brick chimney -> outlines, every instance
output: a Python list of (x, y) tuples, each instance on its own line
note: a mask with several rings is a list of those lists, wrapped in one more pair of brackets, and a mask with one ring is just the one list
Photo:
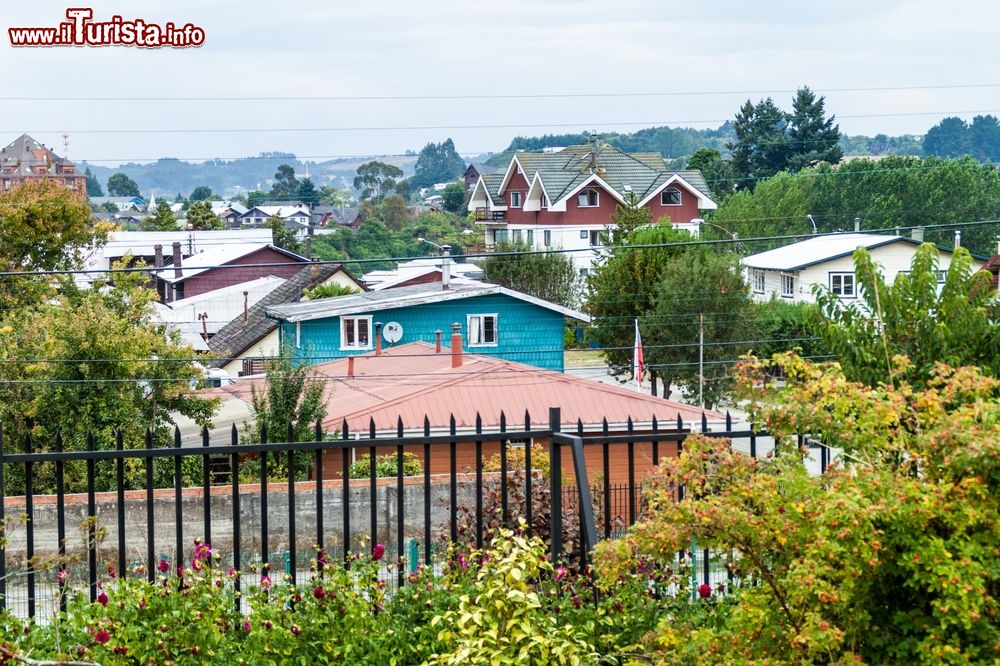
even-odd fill
[(355, 359), (353, 355), (352, 356), (348, 356), (347, 375), (348, 378), (354, 378), (355, 374)]
[(163, 268), (163, 246), (160, 244), (156, 244), (154, 247), (154, 267), (158, 269)]
[(381, 338), (382, 340), (381, 331), (382, 327), (382, 323), (375, 323), (374, 327), (375, 329), (374, 333), (375, 335), (375, 355), (377, 356), (381, 355), (382, 351)]
[(439, 329), (435, 331), (435, 353), (441, 353), (442, 349), (442, 331)]
[(462, 367), (462, 356), (463, 358), (462, 343), (461, 326), (458, 322), (451, 325), (452, 330), (451, 339), (451, 354), (452, 358), (451, 367), (454, 368)]
[(172, 244), (174, 275), (175, 278), (182, 278), (182, 264), (181, 243), (176, 241)]

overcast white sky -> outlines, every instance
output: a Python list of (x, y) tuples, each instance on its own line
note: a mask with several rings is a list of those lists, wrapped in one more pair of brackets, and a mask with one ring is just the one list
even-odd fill
[[(838, 2), (606, 0), (463, 1), (302, 0), (281, 2), (203, 0), (104, 2), (92, 5), (97, 20), (116, 15), (156, 22), (194, 23), (206, 29), (206, 45), (196, 49), (80, 48), (12, 49), (6, 36), (7, 27), (55, 25), (65, 17), (66, 4), (41, 0), (4, 4), (0, 44), (0, 97), (4, 97), (0, 145), (26, 131), (48, 145), (61, 146), (63, 131), (71, 134), (69, 158), (107, 164), (167, 156), (188, 159), (246, 156), (273, 150), (291, 151), (302, 157), (397, 153), (451, 136), (462, 153), (501, 150), (513, 136), (589, 129), (630, 131), (653, 123), (713, 128), (732, 115), (744, 99), (772, 95), (787, 109), (793, 88), (806, 84), (826, 94), (828, 107), (846, 133), (922, 133), (944, 115), (1000, 112), (1000, 85), (1000, 76), (995, 35), (1000, 23), (1000, 3), (884, 0), (842, 0)], [(294, 97), (608, 93), (651, 92), (707, 93), (733, 90), (731, 94), (545, 99), (307, 101)], [(56, 97), (289, 97), (282, 100), (61, 101), (38, 99)], [(842, 88), (891, 88), (904, 86), (981, 86), (837, 93)], [(361, 128), (374, 130), (273, 132), (275, 128)], [(104, 133), (99, 130), (157, 130), (149, 133)], [(218, 133), (218, 129), (248, 129), (254, 132)], [(385, 129), (432, 125), (436, 129)]]

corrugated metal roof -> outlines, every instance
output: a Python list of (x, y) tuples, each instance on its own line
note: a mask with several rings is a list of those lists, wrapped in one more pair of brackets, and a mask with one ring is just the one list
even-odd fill
[(440, 281), (411, 286), (383, 290), (277, 306), (268, 308), (266, 314), (292, 323), (339, 316), (430, 304), (494, 294), (503, 294), (562, 314), (581, 321), (590, 321), (589, 315), (525, 294), (492, 284), (467, 282), (452, 283), (449, 289), (443, 289)]
[[(479, 415), (486, 430), (497, 430), (502, 411), (510, 428), (523, 426), (525, 411), (529, 413), (533, 424), (548, 424), (548, 408), (559, 406), (564, 430), (575, 429), (578, 421), (590, 427), (599, 426), (605, 418), (611, 424), (623, 424), (631, 417), (635, 423), (648, 423), (654, 417), (666, 428), (671, 428), (679, 415), (688, 424), (701, 420), (703, 411), (696, 407), (567, 374), (491, 357), (464, 354), (462, 367), (452, 368), (450, 348), (444, 347), (441, 353), (435, 353), (434, 346), (423, 342), (414, 342), (385, 351), (379, 356), (368, 354), (354, 357), (354, 377), (348, 377), (348, 358), (314, 366), (319, 377), (326, 381), (327, 414), (323, 427), (329, 431), (339, 430), (346, 419), (349, 431), (367, 433), (372, 419), (377, 431), (395, 431), (399, 418), (407, 430), (422, 429), (425, 416), (434, 430), (447, 428), (453, 415), (458, 429), (473, 428)], [(236, 383), (216, 390), (216, 394), (229, 395), (249, 402), (253, 385), (259, 390), (264, 379), (256, 379)], [(724, 414), (705, 410), (705, 416), (712, 422), (723, 421)]]
[(852, 254), (858, 247), (872, 248), (900, 241), (914, 243), (912, 239), (894, 235), (884, 235), (851, 233), (819, 236), (764, 252), (745, 257), (742, 261), (745, 266), (753, 268), (788, 271), (799, 270), (809, 266)]

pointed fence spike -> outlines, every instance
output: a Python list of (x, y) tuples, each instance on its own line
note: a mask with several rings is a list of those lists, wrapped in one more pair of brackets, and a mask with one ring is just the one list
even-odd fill
[(92, 451), (96, 450), (96, 444), (94, 436), (92, 431), (88, 430), (86, 434), (87, 450)]
[(373, 417), (370, 417), (369, 430), (369, 436), (372, 440), (376, 437), (376, 427), (375, 422)]
[(732, 428), (732, 418), (731, 413), (727, 409), (726, 416), (726, 430), (731, 432)]
[(176, 448), (181, 448), (181, 432), (179, 426), (175, 426), (174, 433), (174, 444)]
[(404, 425), (401, 416), (397, 416), (397, 436), (401, 438), (404, 436)]
[(451, 414), (449, 421), (449, 428), (451, 434), (455, 434), (456, 430), (456, 420), (454, 414)]
[(524, 416), (525, 430), (530, 430), (531, 419), (529, 411), (526, 408)]
[(655, 415), (653, 415), (651, 419), (652, 428), (655, 432), (658, 428), (658, 423), (657, 419)]
[(475, 421), (477, 430), (481, 430), (482, 426), (482, 420), (480, 412), (477, 411)]
[(577, 427), (578, 433), (582, 435), (584, 430), (583, 421), (582, 423), (582, 418), (578, 418), (577, 425)]
[(501, 409), (500, 416), (500, 431), (503, 432), (506, 430), (506, 417), (505, 412)]
[(342, 422), (342, 429), (341, 427), (342, 436), (345, 440), (349, 438), (349, 427), (345, 417)]
[(702, 432), (708, 432), (707, 415), (703, 410), (702, 415), (701, 423), (702, 427)]
[(676, 427), (678, 431), (682, 431), (683, 429), (683, 420), (681, 416), (680, 412), (677, 413), (676, 423)]
[(317, 419), (315, 424), (314, 431), (314, 436), (316, 442), (322, 441), (323, 437), (323, 432), (321, 420)]
[(61, 431), (57, 431), (55, 438), (55, 448), (56, 452), (63, 452), (63, 442), (62, 438)]
[(425, 415), (424, 420), (424, 434), (425, 436), (429, 436), (430, 432), (430, 423), (429, 419), (427, 415)]
[(634, 427), (633, 420), (631, 416), (629, 415), (627, 419), (627, 429), (630, 434), (633, 431)]
[(294, 431), (293, 424), (289, 422), (286, 428), (286, 437), (287, 443), (291, 443), (295, 441)]

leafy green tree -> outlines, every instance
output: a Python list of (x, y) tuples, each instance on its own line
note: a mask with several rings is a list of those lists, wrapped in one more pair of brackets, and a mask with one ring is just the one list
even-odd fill
[(197, 201), (191, 205), (187, 212), (186, 220), (192, 229), (201, 230), (220, 230), (225, 228), (225, 222), (212, 212), (211, 204), (207, 201)]
[[(826, 288), (817, 288), (817, 298), (823, 318), (819, 330), (825, 342), (837, 357), (849, 379), (873, 386), (882, 383), (892, 385), (903, 379), (916, 386), (923, 386), (932, 376), (938, 362), (954, 366), (975, 366), (994, 376), (1000, 375), (1000, 309), (987, 286), (990, 276), (984, 272), (973, 273), (971, 257), (963, 247), (955, 251), (943, 287), (938, 294), (938, 248), (924, 243), (918, 250), (908, 273), (899, 273), (892, 284), (886, 283), (867, 250), (859, 248), (854, 255), (859, 302), (846, 305)], [(901, 367), (893, 360), (898, 356), (908, 357), (908, 363)]]
[[(675, 253), (664, 260), (655, 289), (655, 298), (651, 315), (640, 321), (640, 326), (647, 331), (655, 329), (651, 339), (664, 344), (648, 357), (654, 358), (664, 383), (664, 394), (668, 395), (673, 383), (680, 384), (687, 400), (692, 401), (702, 395), (705, 406), (712, 408), (731, 392), (731, 370), (740, 355), (749, 351), (750, 344), (730, 344), (735, 341), (748, 340), (747, 333), (754, 328), (753, 305), (735, 253), (715, 251), (702, 246)], [(702, 372), (699, 373), (700, 331), (704, 339)]]
[(248, 192), (246, 198), (246, 205), (250, 208), (260, 205), (268, 199), (268, 194), (260, 190), (253, 190)]
[(724, 159), (719, 151), (713, 148), (700, 148), (688, 159), (687, 168), (699, 170), (705, 178), (716, 202), (721, 204), (735, 189), (735, 181), (731, 164), (728, 160)]
[(189, 198), (189, 202), (197, 202), (209, 200), (215, 196), (210, 187), (202, 185), (195, 188), (192, 192)]
[(454, 182), (448, 184), (442, 192), (442, 205), (445, 210), (452, 213), (460, 213), (466, 204), (466, 189), (463, 182)]
[(296, 177), (294, 169), (291, 165), (285, 164), (281, 164), (274, 175), (272, 187), (269, 194), (269, 198), (277, 200), (291, 200), (296, 199), (299, 189), (299, 182)]
[(789, 118), (788, 138), (790, 155), (788, 167), (792, 170), (796, 171), (819, 162), (838, 163), (843, 156), (843, 152), (839, 144), (840, 138), (839, 127), (834, 124), (835, 116), (825, 117), (825, 97), (816, 98), (815, 94), (806, 86), (798, 90), (793, 100), (792, 111)]
[(341, 190), (328, 185), (324, 185), (319, 188), (320, 203), (338, 207), (345, 207), (351, 204), (352, 197), (350, 191), (346, 190)]
[(126, 174), (122, 172), (118, 172), (109, 177), (107, 185), (108, 196), (133, 197), (141, 196), (138, 185)]
[[(104, 242), (107, 232), (91, 224), (91, 212), (85, 198), (53, 181), (43, 180), (24, 184), (0, 193), (0, 270), (13, 272), (50, 271), (79, 268), (88, 250)], [(9, 276), (0, 281), (0, 311), (36, 302), (51, 291), (51, 282), (43, 276)]]
[(92, 173), (88, 166), (85, 170), (87, 195), (90, 197), (100, 197), (104, 195), (100, 182)]
[(270, 217), (264, 222), (262, 226), (272, 230), (273, 245), (295, 253), (301, 254), (303, 250), (302, 245), (298, 238), (296, 230), (288, 227), (282, 219), (277, 217)]
[(118, 214), (120, 211), (118, 207), (115, 203), (108, 201), (102, 203), (100, 208), (105, 212), (112, 214)]
[(767, 178), (787, 168), (791, 151), (787, 135), (788, 123), (788, 115), (778, 107), (770, 97), (754, 105), (749, 99), (740, 109), (733, 124), (736, 140), (728, 145), (732, 153), (732, 169), (736, 176), (742, 180), (737, 183), (738, 188), (752, 189), (760, 179)]
[(160, 231), (174, 231), (178, 229), (176, 217), (171, 210), (169, 205), (165, 202), (161, 202), (154, 213), (146, 218), (143, 224), (146, 229)]
[(963, 119), (956, 117), (947, 117), (929, 130), (925, 136), (923, 144), (924, 154), (929, 156), (946, 157), (958, 157), (969, 154), (971, 150), (968, 133), (968, 127)]
[(389, 229), (397, 232), (407, 227), (412, 218), (410, 211), (404, 198), (398, 194), (394, 194), (384, 198), (375, 209), (373, 214), (384, 222)]
[[(113, 273), (105, 283), (98, 282), (88, 289), (77, 289), (71, 280), (63, 281), (58, 294), (25, 307), (4, 312), (0, 321), (0, 417), (11, 435), (32, 434), (38, 449), (51, 451), (56, 433), (61, 433), (66, 450), (83, 450), (87, 431), (92, 432), (100, 448), (113, 448), (115, 429), (122, 430), (127, 448), (143, 448), (145, 428), (152, 428), (158, 445), (170, 440), (171, 413), (180, 413), (206, 425), (219, 402), (198, 397), (191, 388), (203, 377), (190, 347), (180, 343), (179, 336), (154, 320), (152, 306), (157, 294), (146, 286), (147, 276), (141, 273)], [(142, 462), (138, 459), (127, 462), (129, 483), (133, 487), (143, 487)], [(51, 489), (54, 484), (52, 465), (36, 466), (39, 488)], [(69, 484), (78, 491), (84, 487), (84, 467), (72, 466)], [(102, 489), (114, 488), (113, 473), (108, 467), (102, 473)], [(169, 464), (160, 469), (159, 484), (170, 479)]]
[[(505, 256), (489, 256), (483, 264), (484, 281), (534, 296), (538, 298), (568, 307), (578, 307), (582, 289), (582, 284), (570, 258), (564, 254), (532, 254)], [(525, 244), (501, 243), (496, 246), (497, 253), (526, 253), (534, 249)]]
[(295, 196), (296, 200), (301, 202), (311, 207), (319, 203), (320, 194), (311, 179), (307, 177), (300, 181)]
[(649, 209), (619, 207), (614, 220), (619, 230), (605, 242), (613, 252), (595, 265), (594, 273), (588, 278), (585, 311), (593, 317), (591, 328), (592, 337), (602, 342), (605, 349), (601, 351), (608, 364), (610, 373), (620, 378), (631, 377), (633, 360), (631, 342), (634, 338), (634, 320), (639, 317), (646, 364), (653, 366), (663, 363), (659, 354), (663, 346), (676, 341), (664, 339), (659, 333), (660, 327), (647, 321), (654, 311), (658, 286), (669, 258), (683, 252), (683, 246), (645, 247), (633, 249), (628, 247), (690, 242), (694, 238), (687, 232), (676, 228), (671, 224), (649, 225)]
[(398, 181), (403, 175), (403, 171), (394, 165), (375, 160), (361, 165), (357, 170), (357, 174), (353, 183), (355, 189), (361, 191), (361, 200), (379, 203), (384, 197), (395, 189)]
[(773, 299), (754, 304), (752, 338), (759, 341), (750, 346), (750, 352), (761, 358), (771, 358), (774, 354), (796, 351), (805, 359), (825, 359), (829, 357), (829, 350), (818, 335), (817, 317), (818, 313), (817, 306), (811, 303), (791, 302), (786, 299), (771, 298)]
[[(695, 435), (687, 439), (679, 456), (664, 458), (646, 496), (651, 510), (625, 537), (600, 543), (594, 561), (600, 586), (610, 592), (638, 575), (642, 581), (677, 574), (678, 600), (691, 599), (665, 616), (644, 646), (650, 663), (849, 663), (890, 664), (987, 663), (995, 658), (1000, 631), (994, 617), (1000, 608), (1000, 570), (996, 565), (1000, 525), (1000, 382), (973, 369), (938, 366), (924, 389), (902, 382), (894, 388), (849, 382), (837, 365), (814, 365), (786, 355), (773, 363), (747, 362), (739, 378), (754, 423), (765, 423), (779, 445), (765, 463), (734, 449), (729, 441)], [(730, 576), (720, 586), (691, 590), (684, 582), (689, 569), (677, 569), (677, 554), (696, 545), (716, 553)], [(810, 476), (795, 438), (802, 433), (841, 452), (838, 462), (824, 475)], [(689, 489), (679, 500), (676, 488)]]
[(969, 127), (969, 144), (973, 155), (982, 162), (993, 162), (1000, 161), (1000, 120), (994, 115), (979, 115), (974, 117)]
[(415, 173), (411, 181), (411, 186), (416, 189), (432, 186), (437, 183), (444, 183), (454, 180), (462, 175), (466, 168), (465, 162), (456, 150), (453, 142), (450, 138), (439, 144), (429, 143), (420, 151), (415, 167)]

